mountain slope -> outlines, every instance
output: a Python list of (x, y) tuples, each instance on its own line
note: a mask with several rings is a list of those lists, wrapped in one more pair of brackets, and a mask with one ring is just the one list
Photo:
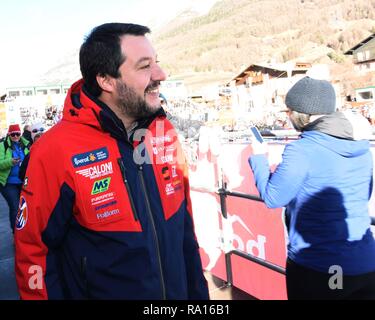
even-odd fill
[(154, 41), (163, 66), (168, 70), (172, 76), (182, 74), (196, 72), (210, 72), (217, 74), (224, 72), (237, 73), (249, 64), (263, 62), (271, 59), (281, 62), (294, 59), (302, 61), (332, 63), (336, 64), (326, 55), (330, 53), (333, 58), (340, 62), (351, 60), (351, 57), (344, 57), (342, 53), (375, 31), (375, 0), (345, 0), (341, 1), (327, 0), (312, 0), (308, 1), (294, 0), (281, 1), (277, 0), (223, 0), (215, 4), (207, 15), (191, 19), (183, 23), (176, 23), (176, 27), (172, 28), (168, 26), (154, 35)]
[[(375, 31), (375, 0), (243, 0), (227, 0), (217, 1), (211, 0), (212, 7), (207, 14), (198, 14), (192, 10), (185, 11), (163, 27), (155, 30), (152, 36), (161, 64), (172, 78), (182, 78), (194, 89), (210, 83), (225, 83), (250, 64), (273, 60), (279, 62), (294, 60), (317, 63), (329, 63), (335, 78), (344, 79), (349, 83), (348, 88), (358, 84), (353, 79), (351, 56), (343, 56), (344, 52)], [(79, 77), (78, 50), (42, 76), (42, 81), (49, 84), (58, 82), (71, 83)]]

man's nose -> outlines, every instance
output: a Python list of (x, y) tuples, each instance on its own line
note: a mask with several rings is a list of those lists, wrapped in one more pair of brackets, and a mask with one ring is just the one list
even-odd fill
[(167, 77), (165, 72), (164, 71), (160, 66), (156, 64), (153, 71), (152, 76), (152, 80), (157, 81), (162, 81), (166, 80)]

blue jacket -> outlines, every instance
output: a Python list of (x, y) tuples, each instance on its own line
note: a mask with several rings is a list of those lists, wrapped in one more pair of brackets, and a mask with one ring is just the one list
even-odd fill
[(372, 190), (372, 181), (373, 163), (368, 141), (364, 140), (359, 141), (340, 139), (318, 131), (307, 131), (301, 134), (301, 139), (287, 145), (284, 151), (282, 161), (278, 166), (274, 173), (270, 173), (268, 162), (264, 155), (253, 155), (249, 160), (260, 195), (268, 207), (273, 208), (286, 206), (289, 234), (288, 257), (295, 262), (303, 266), (322, 272), (328, 272), (331, 265), (340, 265), (343, 269), (343, 274), (354, 275), (375, 271), (375, 241), (370, 229), (370, 220), (368, 212), (368, 203)]

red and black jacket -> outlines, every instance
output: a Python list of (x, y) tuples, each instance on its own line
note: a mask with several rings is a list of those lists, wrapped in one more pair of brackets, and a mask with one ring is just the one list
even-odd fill
[(65, 102), (63, 120), (50, 130), (33, 146), (20, 201), (20, 209), (17, 217), (15, 241), (16, 251), (16, 275), (21, 299), (208, 299), (207, 283), (204, 278), (193, 226), (187, 170), (175, 130), (161, 109), (153, 117), (140, 121), (133, 137), (129, 139), (122, 123), (107, 106), (91, 96), (85, 89), (82, 80), (72, 85)]

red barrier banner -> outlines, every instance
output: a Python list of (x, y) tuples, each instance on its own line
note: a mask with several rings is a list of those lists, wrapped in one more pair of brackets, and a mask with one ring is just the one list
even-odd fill
[[(226, 280), (225, 252), (236, 249), (285, 268), (286, 254), (286, 233), (284, 229), (282, 214), (282, 209), (269, 209), (261, 202), (228, 196), (226, 200), (227, 210), (227, 219), (222, 218), (219, 197), (215, 192), (222, 182), (226, 182), (228, 190), (255, 195), (259, 195), (247, 160), (251, 154), (251, 144), (225, 144), (220, 147), (220, 151), (200, 148), (197, 164), (191, 168), (191, 185), (199, 187), (192, 188), (192, 199), (196, 233), (201, 248), (203, 267), (219, 278)], [(285, 277), (281, 274), (235, 255), (231, 255), (233, 285), (260, 299), (286, 299)], [(274, 165), (280, 162), (285, 144), (270, 144), (270, 163)], [(200, 187), (212, 191), (201, 192)]]

